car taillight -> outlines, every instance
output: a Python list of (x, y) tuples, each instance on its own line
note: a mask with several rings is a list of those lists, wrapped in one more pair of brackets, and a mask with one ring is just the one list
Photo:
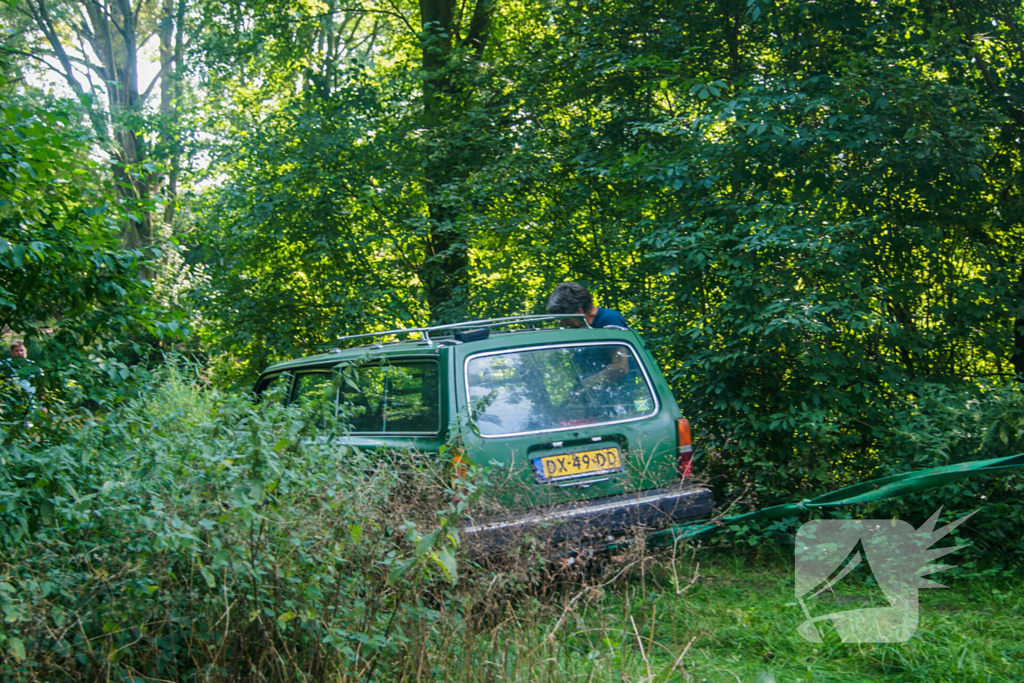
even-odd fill
[(693, 451), (691, 439), (690, 426), (688, 420), (684, 418), (679, 418), (676, 423), (677, 447), (677, 469), (682, 480), (692, 477), (692, 459)]
[(453, 450), (452, 460), (454, 467), (454, 474), (455, 478), (464, 478), (468, 473), (468, 465), (467, 461), (464, 457), (464, 452), (460, 447)]

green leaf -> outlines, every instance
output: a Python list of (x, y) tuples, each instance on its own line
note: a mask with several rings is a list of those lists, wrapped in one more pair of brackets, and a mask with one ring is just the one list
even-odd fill
[(200, 572), (206, 583), (210, 589), (216, 588), (216, 582), (215, 578), (213, 574), (207, 567), (200, 565)]
[(457, 565), (455, 557), (446, 550), (441, 550), (432, 556), (432, 558), (442, 570), (449, 582), (454, 585), (458, 581)]
[(22, 663), (26, 658), (26, 651), (24, 643), (20, 638), (9, 638), (7, 642), (12, 654), (17, 661)]
[(417, 558), (421, 557), (434, 547), (437, 537), (435, 533), (430, 533), (419, 540), (415, 551), (415, 555)]
[(399, 579), (403, 575), (415, 564), (417, 558), (409, 558), (393, 568), (389, 573), (388, 580), (388, 584), (393, 583)]

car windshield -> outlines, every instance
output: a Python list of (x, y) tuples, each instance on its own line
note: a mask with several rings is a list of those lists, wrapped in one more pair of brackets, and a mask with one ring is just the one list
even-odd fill
[(474, 422), (482, 436), (494, 436), (565, 429), (585, 425), (620, 422), (646, 417), (656, 412), (656, 404), (648, 380), (631, 348), (624, 344), (596, 343), (492, 353), (471, 357), (466, 364), (467, 388)]

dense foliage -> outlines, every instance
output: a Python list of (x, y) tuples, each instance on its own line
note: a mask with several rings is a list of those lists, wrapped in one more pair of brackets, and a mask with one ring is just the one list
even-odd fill
[(150, 285), (139, 276), (158, 259), (158, 251), (124, 248), (120, 231), (127, 211), (117, 200), (113, 185), (92, 156), (94, 138), (77, 101), (41, 96), (37, 93), (19, 94), (0, 79), (0, 330), (23, 336), (32, 350), (33, 361), (20, 369), (32, 376), (38, 393), (33, 401), (13, 383), (9, 372), (0, 377), (0, 446), (31, 422), (38, 432), (62, 431), (66, 414), (58, 408), (67, 405), (95, 407), (117, 403), (125, 395), (132, 372), (128, 365), (146, 359), (160, 339), (179, 339), (185, 322), (154, 299)]
[(408, 468), (318, 438), (344, 426), (324, 421), (323, 404), (284, 407), (279, 400), (252, 401), (201, 386), (173, 366), (147, 382), (140, 395), (101, 421), (90, 421), (63, 443), (45, 449), (23, 440), (6, 450), (0, 470), (0, 608), (5, 626), (0, 634), (0, 680), (89, 680), (123, 677), (137, 671), (166, 680), (360, 680), (391, 667), (420, 628), (437, 614), (426, 590), (459, 580), (453, 552), (458, 536), (447, 529), (475, 498), (479, 477), (461, 479), (459, 501), (443, 471), (426, 465), (410, 480)]
[[(67, 101), (51, 100), (45, 104), (19, 100), (1, 80), (0, 89), (4, 89), (0, 141), (3, 149), (0, 174), (0, 327), (26, 332), (55, 316), (81, 318), (108, 315), (140, 288), (135, 266), (144, 256), (138, 251), (121, 250), (118, 221), (124, 217), (118, 205), (110, 203), (110, 190), (95, 171), (96, 163), (90, 159), (90, 134), (75, 123), (80, 113)], [(100, 327), (104, 322), (89, 321), (90, 327)], [(122, 310), (129, 313), (136, 309), (127, 304)]]
[[(94, 618), (94, 637), (175, 677), (187, 675), (173, 650), (185, 628), (171, 617), (174, 600), (196, 600), (222, 628), (208, 549), (218, 527), (196, 528), (223, 493), (251, 474), (221, 462), (241, 441), (212, 457), (172, 424), (179, 419), (214, 444), (251, 418), (298, 444), (287, 426), (240, 399), (216, 403), (224, 421), (161, 413), (138, 385), (173, 343), (198, 353), (216, 384), (243, 389), (268, 362), (330, 348), (337, 336), (412, 324), (543, 311), (546, 294), (561, 280), (577, 280), (593, 290), (599, 305), (618, 309), (650, 343), (696, 431), (704, 470), (721, 501), (760, 506), (807, 496), (867, 477), (1019, 451), (1024, 443), (1024, 147), (1024, 8), (1012, 0), (633, 1), (433, 0), (340, 3), (335, 0), (177, 0), (81, 3), (76, 0), (19, 0), (1, 8), (0, 159), (0, 334), (27, 336), (40, 393), (31, 401), (6, 384), (1, 411), (8, 548), (19, 557), (70, 547), (54, 605), (75, 614), (71, 586), (85, 581), (88, 539), (115, 537), (111, 552), (127, 558), (142, 536), (173, 548), (125, 569), (127, 610), (159, 632), (139, 655), (130, 648), (140, 634)], [(1024, 554), (1020, 475), (954, 486), (869, 511), (923, 520), (941, 503), (959, 512), (985, 507), (972, 523), (978, 551), (1019, 561)], [(294, 515), (280, 505), (282, 529), (323, 501), (309, 491), (326, 471), (313, 466)], [(62, 625), (16, 616), (22, 645)], [(92, 654), (58, 639), (46, 666)], [(130, 399), (135, 402), (107, 426), (90, 421)], [(88, 515), (90, 496), (110, 507), (109, 519)], [(175, 457), (197, 468), (195, 475), (174, 470)], [(298, 549), (296, 576), (313, 569)], [(272, 459), (285, 456), (261, 443), (252, 447)], [(150, 570), (165, 583), (135, 585)], [(244, 595), (258, 615), (264, 597)]]
[[(324, 82), (285, 92), (258, 117), (240, 110), (253, 104), (249, 89), (225, 105), (235, 113), (222, 135), (239, 142), (216, 158), (226, 183), (206, 193), (193, 255), (211, 268), (211, 287), (202, 294), (209, 319), (207, 343), (236, 359), (243, 378), (269, 359), (327, 347), (335, 335), (436, 318), (427, 286), (439, 178), (443, 180), (448, 246), (465, 251), (469, 266), (449, 272), (457, 295), (446, 301), (448, 318), (538, 312), (553, 282), (579, 279), (653, 341), (685, 409), (704, 433), (705, 450), (721, 453), (713, 472), (724, 494), (747, 480), (765, 503), (870, 475), (943, 462), (964, 454), (910, 455), (901, 437), (905, 416), (931, 412), (936, 394), (961, 405), (980, 400), (1024, 371), (1022, 276), (1021, 105), (1019, 8), (1007, 4), (936, 7), (919, 3), (580, 3), (565, 5), (493, 3), (495, 29), (481, 59), (454, 56), (445, 63), (446, 90), (428, 97), (414, 38), (389, 22), (387, 58), (357, 50)], [(231, 55), (261, 73), (320, 69), (316, 49), (295, 63), (259, 48), (250, 34), (281, 29), (255, 17), (234, 43), (254, 46)], [(444, 132), (429, 124), (444, 115)]]

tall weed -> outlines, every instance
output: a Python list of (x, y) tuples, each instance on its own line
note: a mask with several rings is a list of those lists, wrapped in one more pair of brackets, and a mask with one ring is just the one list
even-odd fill
[[(473, 499), (479, 482), (471, 471), (456, 494), (442, 465), (427, 458), (365, 452), (335, 443), (345, 425), (324, 416), (319, 405), (286, 406), (272, 396), (261, 402), (204, 387), (172, 366), (123, 407), (102, 419), (90, 419), (68, 440), (52, 446), (26, 441), (8, 446), (0, 470), (0, 591), (2, 680), (132, 680), (140, 677), (178, 681), (375, 679), (404, 656), (410, 626), (432, 617), (446, 581), (456, 581), (454, 524)], [(435, 508), (409, 508), (402, 495), (412, 487)]]

